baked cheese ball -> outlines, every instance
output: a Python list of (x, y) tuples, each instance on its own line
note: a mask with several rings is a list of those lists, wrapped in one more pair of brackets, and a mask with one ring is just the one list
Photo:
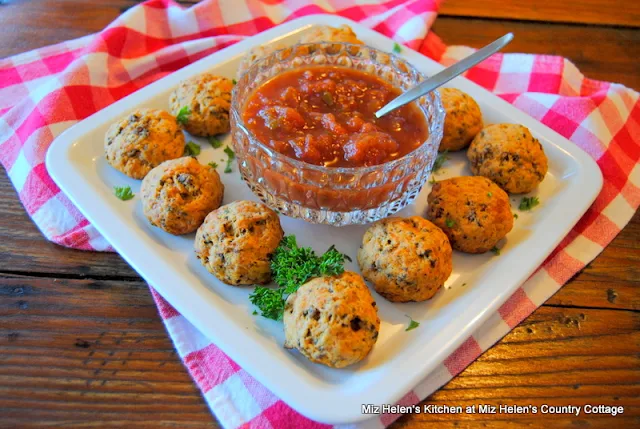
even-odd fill
[(329, 26), (321, 26), (315, 26), (312, 30), (301, 37), (300, 42), (301, 43), (333, 42), (359, 44), (364, 44), (357, 37), (349, 25), (343, 25), (337, 28)]
[(235, 201), (210, 213), (196, 233), (195, 244), (196, 256), (206, 268), (210, 272), (226, 284), (235, 285), (265, 284), (271, 280), (270, 258), (284, 236), (284, 232), (280, 224), (278, 215), (264, 204), (250, 201)]
[(380, 326), (376, 303), (361, 276), (351, 272), (345, 272), (339, 276), (314, 278), (300, 287), (297, 291), (289, 296), (286, 302), (283, 318), (285, 335), (285, 348), (296, 348), (311, 361), (336, 368), (341, 368), (359, 362), (369, 354), (377, 340)]
[(152, 109), (140, 109), (132, 112), (117, 122), (111, 125), (106, 134), (104, 144), (107, 162), (116, 169), (133, 178), (138, 179), (144, 178), (150, 170), (165, 161), (181, 157), (184, 152), (185, 140), (181, 129), (175, 118), (165, 111)]
[(192, 78), (181, 82), (179, 86), (173, 91), (170, 97), (170, 107), (173, 115), (178, 116), (183, 108), (187, 107), (190, 113), (185, 116), (184, 128), (191, 134), (197, 136), (209, 136), (229, 132), (230, 128), (230, 119), (229, 115), (231, 104), (231, 95), (234, 85), (232, 80), (209, 73), (203, 73)]
[(150, 171), (143, 181), (141, 187), (142, 204), (144, 213), (152, 225), (156, 226), (171, 234), (178, 235), (186, 234), (194, 231), (201, 225), (207, 214), (219, 207), (222, 201), (224, 191), (224, 187), (216, 170), (209, 166), (201, 165), (194, 157), (184, 157), (174, 160), (167, 161)]
[(421, 217), (415, 216), (408, 218), (388, 218), (375, 222), (365, 233), (357, 257), (360, 269), (365, 279), (371, 283), (379, 294), (390, 301), (396, 302), (423, 301), (432, 298), (452, 273), (452, 249), (448, 238), (436, 225)]
[(510, 232), (513, 226), (513, 217), (508, 196), (504, 191), (489, 179), (479, 176), (463, 176), (440, 181), (434, 184), (428, 198), (428, 205), (427, 218), (440, 228), (448, 237), (454, 249), (469, 253), (483, 253), (491, 249)]
[(507, 192), (517, 194), (530, 192), (542, 182), (548, 170), (548, 161), (540, 142), (532, 136), (528, 128), (517, 124), (495, 124), (486, 127), (474, 138), (467, 152), (473, 174), (489, 178)]
[(483, 125), (482, 114), (477, 102), (470, 96), (462, 91), (454, 88), (443, 88), (439, 90), (443, 106), (446, 112), (443, 137), (439, 147), (439, 151), (457, 151), (466, 148), (477, 134), (481, 131)]
[(255, 47), (251, 49), (246, 53), (242, 59), (238, 68), (237, 75), (238, 78), (250, 68), (252, 64), (262, 58), (267, 56), (272, 53), (278, 50), (283, 49), (287, 46), (286, 45), (276, 43), (268, 45), (260, 45)]

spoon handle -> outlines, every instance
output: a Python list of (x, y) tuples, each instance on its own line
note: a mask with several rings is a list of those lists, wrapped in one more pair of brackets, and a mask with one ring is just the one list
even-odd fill
[(375, 117), (379, 118), (388, 113), (432, 91), (476, 65), (500, 50), (510, 42), (513, 38), (513, 33), (508, 33), (500, 38), (458, 62), (427, 79), (423, 82), (397, 97), (375, 113)]

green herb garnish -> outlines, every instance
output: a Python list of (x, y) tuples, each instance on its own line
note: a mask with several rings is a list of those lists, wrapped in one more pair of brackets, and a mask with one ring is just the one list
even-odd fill
[(495, 246), (490, 250), (497, 256), (499, 256), (501, 252), (499, 248), (496, 246)]
[(393, 52), (397, 54), (401, 53), (402, 51), (402, 46), (396, 42), (395, 41), (393, 48)]
[(222, 142), (220, 140), (213, 136), (210, 136), (208, 139), (209, 142), (214, 149), (217, 149), (221, 147), (222, 146)]
[(432, 175), (429, 181), (429, 183), (433, 185), (437, 183), (436, 179), (435, 181), (435, 177), (436, 176)]
[(191, 141), (185, 145), (184, 154), (186, 156), (196, 156), (200, 154), (201, 150), (200, 146), (195, 143)]
[(490, 192), (488, 192), (487, 195), (490, 199), (492, 197), (492, 193)]
[(516, 219), (518, 219), (518, 217), (519, 217), (517, 213), (513, 213), (513, 217)]
[(523, 197), (519, 205), (519, 210), (524, 211), (528, 211), (532, 209), (540, 204), (538, 197)]
[(218, 164), (214, 162), (212, 162), (208, 163), (209, 166), (215, 169), (217, 169), (218, 165)]
[(432, 172), (437, 172), (444, 164), (449, 158), (447, 155), (448, 155), (448, 149), (437, 155), (437, 157), (432, 168)]
[(187, 123), (188, 122), (188, 118), (191, 113), (191, 110), (189, 106), (183, 106), (179, 111), (177, 116), (176, 117), (177, 122), (183, 125)]
[(257, 306), (262, 316), (275, 320), (281, 320), (283, 315), (286, 300), (290, 294), (294, 293), (302, 284), (315, 277), (339, 275), (343, 273), (345, 260), (352, 261), (349, 257), (339, 252), (332, 245), (322, 256), (318, 256), (310, 247), (299, 247), (294, 234), (284, 237), (275, 251), (271, 260), (271, 268), (274, 282), (279, 286), (275, 289), (258, 286), (249, 297), (251, 303)]
[(406, 315), (404, 315), (410, 319), (410, 321), (408, 326), (405, 330), (405, 331), (409, 331), (414, 329), (420, 326), (420, 323), (413, 320), (410, 316)]
[(116, 197), (123, 201), (126, 201), (131, 199), (136, 195), (132, 193), (130, 186), (124, 186), (120, 187), (116, 186), (114, 188), (114, 192)]
[(228, 157), (225, 169), (224, 168), (224, 173), (231, 173), (232, 171), (232, 166), (231, 168), (232, 163), (235, 158), (235, 153), (230, 147), (226, 146), (224, 150)]
[(258, 315), (258, 314), (257, 310), (255, 310), (251, 313), (254, 315)]
[(333, 97), (331, 93), (326, 91), (324, 92), (323, 92), (321, 96), (323, 100), (328, 106), (332, 106), (334, 103)]
[(263, 317), (275, 320), (281, 320), (283, 316), (285, 303), (286, 300), (283, 288), (279, 288), (273, 289), (261, 286), (257, 286), (249, 297), (250, 302), (260, 309), (260, 313)]
[(233, 79), (232, 80), (233, 85), (236, 85), (237, 84), (237, 80), (235, 78)]
[(456, 223), (453, 219), (449, 218), (446, 218), (445, 223), (448, 228), (453, 228), (456, 224)]

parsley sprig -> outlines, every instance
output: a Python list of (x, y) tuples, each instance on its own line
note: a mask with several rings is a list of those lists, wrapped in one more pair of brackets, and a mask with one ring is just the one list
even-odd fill
[(124, 186), (120, 187), (118, 186), (114, 186), (114, 193), (116, 197), (123, 201), (126, 201), (132, 199), (135, 195), (132, 191), (130, 186)]
[(232, 171), (232, 163), (235, 158), (235, 152), (228, 146), (226, 146), (224, 150), (228, 157), (224, 171), (224, 173), (231, 173)]
[(437, 157), (432, 168), (432, 173), (434, 173), (441, 169), (445, 162), (449, 159), (448, 154), (448, 149), (437, 155)]
[(538, 197), (523, 197), (519, 205), (519, 210), (524, 211), (529, 211), (540, 204)]
[(213, 136), (210, 136), (208, 139), (209, 142), (214, 149), (217, 149), (221, 147), (223, 143), (217, 138)]
[(197, 144), (191, 141), (189, 141), (185, 146), (184, 151), (184, 155), (187, 156), (195, 156), (199, 155), (201, 151), (201, 147)]
[(396, 42), (395, 41), (393, 48), (393, 52), (397, 54), (402, 52), (402, 46)]
[(420, 323), (412, 319), (410, 316), (406, 315), (405, 316), (409, 318), (410, 321), (408, 326), (405, 330), (405, 331), (409, 331), (414, 329), (420, 326)]
[(349, 257), (339, 252), (332, 246), (320, 257), (310, 247), (298, 247), (295, 235), (284, 236), (274, 253), (271, 262), (271, 268), (273, 275), (273, 279), (279, 287), (275, 289), (257, 286), (249, 298), (251, 303), (258, 307), (262, 316), (275, 320), (281, 320), (284, 312), (285, 302), (289, 295), (293, 293), (303, 284), (315, 277), (339, 275), (343, 273), (345, 260), (352, 261)]
[(189, 115), (191, 114), (191, 110), (189, 106), (183, 106), (179, 111), (177, 116), (176, 117), (177, 122), (183, 125), (185, 125), (188, 121)]

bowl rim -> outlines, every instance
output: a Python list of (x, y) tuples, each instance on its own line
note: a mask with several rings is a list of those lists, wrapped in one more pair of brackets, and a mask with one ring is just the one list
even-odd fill
[[(272, 157), (291, 164), (296, 168), (315, 171), (320, 173), (335, 174), (367, 174), (381, 169), (390, 170), (394, 169), (398, 166), (408, 162), (415, 157), (417, 153), (423, 151), (427, 144), (432, 143), (433, 133), (426, 114), (420, 104), (418, 105), (425, 118), (429, 132), (426, 140), (410, 152), (397, 159), (379, 164), (363, 167), (329, 167), (309, 163), (289, 156), (279, 152), (258, 139), (252, 131), (246, 127), (240, 112), (242, 106), (238, 106), (238, 85), (235, 84), (232, 91), (231, 112), (235, 124), (247, 135), (251, 142), (255, 142)], [(368, 45), (342, 42), (312, 42), (310, 43), (298, 43), (279, 49), (252, 62), (251, 66), (238, 77), (238, 83), (252, 70), (262, 65), (285, 50), (298, 49), (305, 46), (329, 46), (342, 45), (345, 49), (351, 47), (365, 47), (371, 51), (387, 55), (402, 63), (409, 70), (425, 79), (429, 78), (406, 60), (392, 52), (383, 51)], [(440, 92), (436, 89), (422, 97), (432, 97), (434, 110), (442, 115), (441, 126), (444, 132), (444, 124), (446, 113), (441, 101)]]

